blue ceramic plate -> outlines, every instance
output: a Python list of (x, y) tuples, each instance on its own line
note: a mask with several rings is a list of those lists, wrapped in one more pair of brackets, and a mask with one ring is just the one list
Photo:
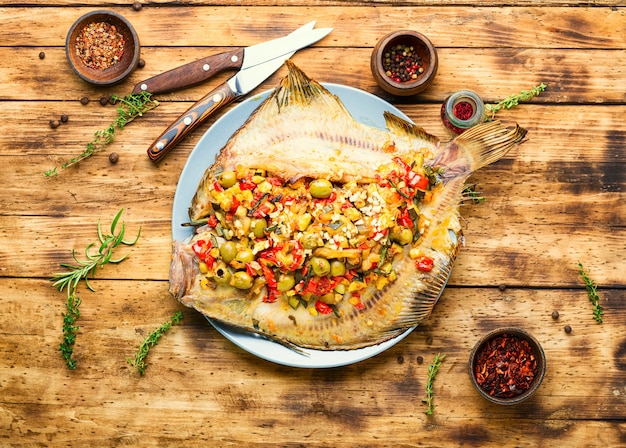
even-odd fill
[[(201, 138), (191, 153), (181, 174), (174, 198), (172, 221), (173, 240), (183, 241), (192, 235), (193, 229), (181, 225), (189, 221), (188, 210), (199, 183), (207, 167), (214, 162), (215, 157), (235, 131), (239, 129), (253, 112), (269, 95), (272, 91), (267, 91), (244, 101), (220, 117)], [(372, 357), (395, 345), (413, 331), (412, 327), (399, 336), (378, 345), (355, 350), (337, 351), (305, 350), (307, 356), (303, 355), (253, 333), (245, 332), (212, 320), (207, 320), (223, 335), (232, 342), (246, 351), (263, 359), (287, 366), (307, 368), (325, 368), (349, 365)], [(323, 84), (329, 91), (338, 96), (355, 119), (367, 125), (385, 129), (384, 111), (389, 111), (409, 121), (408, 117), (389, 103), (369, 93), (347, 86), (332, 84)]]

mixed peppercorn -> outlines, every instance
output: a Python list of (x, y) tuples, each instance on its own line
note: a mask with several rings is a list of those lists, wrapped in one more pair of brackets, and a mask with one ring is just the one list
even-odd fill
[(300, 179), (294, 182), (287, 182), (264, 171), (249, 169), (220, 172), (209, 185), (209, 192), (214, 201), (213, 211), (208, 217), (206, 227), (199, 229), (191, 247), (199, 259), (200, 286), (205, 289), (226, 286), (248, 291), (252, 297), (263, 293), (265, 302), (273, 302), (282, 296), (293, 309), (303, 305), (313, 315), (334, 313), (337, 303), (346, 300), (357, 308), (363, 308), (361, 293), (370, 286), (380, 290), (397, 278), (393, 263), (395, 257), (408, 253), (419, 271), (428, 272), (434, 269), (434, 260), (420, 251), (418, 242), (427, 224), (420, 214), (419, 204), (432, 200), (433, 191), (439, 184), (431, 169), (423, 164), (423, 157), (417, 154), (412, 161), (395, 157), (391, 165), (381, 168), (378, 182), (362, 185), (353, 181), (342, 184), (335, 184), (325, 179)]
[(392, 46), (389, 51), (384, 54), (383, 67), (387, 76), (396, 82), (403, 82), (414, 81), (425, 71), (420, 57), (413, 46), (399, 45)]

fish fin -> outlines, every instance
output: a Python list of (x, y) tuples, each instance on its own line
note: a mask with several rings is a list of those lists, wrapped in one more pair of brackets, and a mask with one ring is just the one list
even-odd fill
[(193, 282), (199, 272), (195, 255), (190, 250), (186, 250), (186, 245), (175, 240), (173, 244), (172, 258), (169, 273), (169, 293), (175, 298), (185, 305), (189, 306), (185, 298), (188, 291), (191, 291)]
[(480, 124), (466, 131), (445, 145), (442, 151), (438, 153), (430, 164), (434, 167), (444, 167), (444, 180), (460, 177), (465, 179), (472, 173), (483, 167), (495, 162), (501, 158), (511, 149), (521, 142), (526, 135), (527, 131), (518, 125), (511, 127), (504, 127), (497, 120)]
[(461, 246), (461, 240), (459, 236), (455, 234), (457, 241), (456, 247), (454, 253), (448, 257), (444, 254), (439, 252), (433, 252), (432, 255), (435, 261), (435, 266), (438, 266), (437, 271), (423, 274), (426, 279), (422, 282), (427, 285), (427, 288), (417, 294), (408, 301), (397, 322), (404, 329), (417, 325), (424, 320), (429, 317), (443, 292), (451, 274), (454, 262)]
[(351, 117), (348, 111), (338, 97), (334, 95), (319, 83), (309, 77), (298, 67), (290, 60), (286, 60), (284, 64), (288, 67), (288, 72), (279, 85), (274, 90), (269, 97), (259, 108), (254, 114), (262, 116), (267, 114), (271, 116), (280, 113), (287, 108), (296, 106), (314, 107), (320, 115), (334, 116), (336, 114), (344, 114)]
[(385, 119), (387, 129), (393, 134), (398, 135), (405, 135), (410, 138), (414, 138), (426, 141), (427, 142), (434, 147), (438, 146), (440, 142), (438, 138), (428, 133), (421, 127), (415, 124), (409, 122), (386, 110), (383, 114)]

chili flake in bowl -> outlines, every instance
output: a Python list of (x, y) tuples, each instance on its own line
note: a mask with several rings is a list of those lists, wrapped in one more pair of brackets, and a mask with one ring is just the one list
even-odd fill
[(469, 374), (473, 385), (482, 396), (493, 403), (508, 405), (517, 404), (527, 399), (534, 394), (539, 387), (544, 377), (546, 369), (546, 360), (544, 351), (538, 341), (526, 331), (516, 328), (501, 328), (492, 331), (482, 338), (474, 347), (471, 353), (469, 363)]
[(66, 41), (66, 53), (70, 66), (79, 77), (92, 84), (103, 86), (116, 84), (127, 78), (138, 65), (140, 49), (139, 39), (132, 25), (123, 17), (115, 12), (103, 10), (97, 10), (86, 14), (81, 17), (73, 24), (68, 33)]
[(378, 85), (387, 92), (397, 96), (405, 96), (414, 95), (424, 90), (432, 83), (438, 68), (438, 61), (436, 49), (427, 37), (417, 32), (409, 30), (402, 30), (388, 34), (377, 43), (373, 50), (370, 63), (372, 73)]

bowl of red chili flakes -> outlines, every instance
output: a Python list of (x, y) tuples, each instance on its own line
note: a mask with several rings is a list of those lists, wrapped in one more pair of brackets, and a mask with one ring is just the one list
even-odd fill
[(138, 37), (130, 22), (122, 16), (114, 12), (105, 10), (97, 10), (88, 13), (79, 18), (71, 27), (66, 38), (66, 55), (72, 69), (80, 78), (94, 85), (105, 86), (117, 84), (127, 78), (138, 65), (140, 53), (140, 45)]
[(480, 395), (491, 402), (503, 405), (510, 405), (517, 404), (531, 397), (538, 389), (545, 375), (546, 367), (546, 359), (545, 354), (540, 344), (534, 337), (524, 330), (517, 328), (500, 328), (490, 332), (478, 341), (471, 352), (469, 363), (469, 373), (472, 383)]

